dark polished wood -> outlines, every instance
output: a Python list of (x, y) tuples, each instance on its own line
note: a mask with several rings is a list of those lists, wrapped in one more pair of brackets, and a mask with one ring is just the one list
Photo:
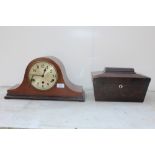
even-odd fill
[[(55, 57), (40, 57), (42, 58), (38, 58), (29, 63), (25, 72), (24, 78), (22, 84), (13, 87), (7, 91), (7, 96), (6, 94), (5, 99), (26, 99), (45, 100), (59, 100), (78, 101), (85, 101), (85, 94), (83, 88), (74, 84), (68, 79), (64, 66), (61, 62), (60, 60), (59, 60)], [(50, 63), (54, 65), (58, 73), (58, 80), (55, 86), (50, 89), (51, 90), (42, 91), (37, 89), (32, 86), (28, 76), (30, 69), (35, 63), (40, 62), (40, 61), (44, 61)], [(63, 88), (57, 88), (57, 83), (64, 84), (65, 87)]]
[(94, 72), (92, 73), (92, 77), (94, 89), (95, 100), (98, 101), (116, 101), (135, 102), (143, 102), (149, 85), (151, 79), (148, 77), (138, 74), (136, 74), (132, 68), (106, 68), (104, 72)]
[(105, 70), (106, 73), (110, 72), (111, 73), (129, 73), (127, 74), (132, 73), (130, 74), (134, 73), (135, 73), (133, 68), (116, 68), (106, 67)]

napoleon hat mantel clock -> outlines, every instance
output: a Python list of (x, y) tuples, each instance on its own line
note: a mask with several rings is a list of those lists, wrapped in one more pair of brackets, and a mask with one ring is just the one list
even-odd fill
[(77, 101), (84, 101), (85, 99), (85, 94), (83, 88), (72, 83), (71, 82), (68, 78), (64, 67), (60, 60), (59, 60), (55, 57), (42, 57), (34, 60), (30, 62), (26, 69), (24, 78), (22, 84), (16, 86), (8, 90), (5, 99), (23, 99), (44, 100), (58, 100)]

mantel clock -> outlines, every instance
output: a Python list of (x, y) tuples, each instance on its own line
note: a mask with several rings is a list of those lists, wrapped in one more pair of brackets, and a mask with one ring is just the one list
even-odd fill
[(25, 72), (24, 80), (23, 80), (22, 84), (16, 86), (12, 88), (7, 91), (7, 95), (4, 97), (7, 99), (22, 99), (51, 100), (59, 100), (80, 101), (84, 101), (85, 99), (85, 95), (82, 87), (74, 84), (69, 80), (66, 74), (65, 68), (64, 67), (60, 60), (59, 60), (55, 57), (42, 57), (36, 59), (29, 63)]

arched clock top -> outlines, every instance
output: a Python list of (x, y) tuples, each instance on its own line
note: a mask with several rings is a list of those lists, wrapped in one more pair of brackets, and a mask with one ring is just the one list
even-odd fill
[(29, 63), (26, 69), (23, 81), (21, 84), (8, 90), (8, 92), (5, 98), (8, 99), (12, 99), (16, 98), (17, 99), (34, 99), (45, 100), (43, 99), (50, 100), (67, 100), (84, 101), (85, 99), (85, 95), (84, 91), (82, 87), (74, 84), (69, 80), (66, 73), (65, 68), (61, 61), (55, 57), (42, 57), (33, 60)]

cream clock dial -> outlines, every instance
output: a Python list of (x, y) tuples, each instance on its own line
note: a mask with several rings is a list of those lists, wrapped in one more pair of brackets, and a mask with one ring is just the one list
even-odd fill
[(56, 83), (58, 78), (58, 74), (54, 66), (54, 65), (51, 64), (46, 62), (38, 62), (34, 64), (31, 68), (29, 72), (29, 79), (31, 83), (31, 85), (35, 88), (39, 90), (48, 90), (52, 88)]

